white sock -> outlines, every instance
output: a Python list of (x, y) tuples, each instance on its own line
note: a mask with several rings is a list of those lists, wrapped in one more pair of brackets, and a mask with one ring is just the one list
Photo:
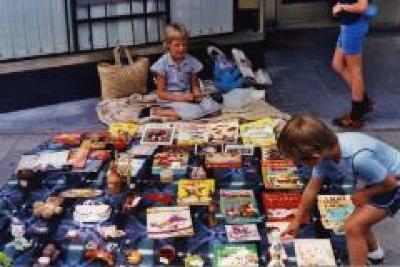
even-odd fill
[(368, 253), (368, 258), (375, 259), (382, 259), (384, 256), (384, 251), (381, 246), (377, 246), (379, 247), (377, 249), (373, 251)]

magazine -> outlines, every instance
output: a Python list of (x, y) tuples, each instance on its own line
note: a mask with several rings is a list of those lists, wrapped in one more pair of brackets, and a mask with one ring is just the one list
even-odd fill
[(155, 207), (147, 209), (147, 234), (149, 239), (161, 239), (173, 237), (193, 236), (193, 227), (189, 207), (187, 206), (176, 207), (172, 206), (173, 207)]
[(354, 209), (354, 205), (351, 200), (351, 195), (318, 195), (318, 206), (321, 216), (321, 222), (325, 229), (329, 229), (340, 232), (344, 230), (344, 225), (346, 220), (352, 213)]
[(213, 246), (213, 262), (212, 266), (215, 267), (258, 267), (258, 259), (257, 246), (254, 244), (218, 244)]
[(227, 233), (228, 241), (231, 242), (255, 241), (259, 241), (260, 239), (259, 231), (258, 230), (256, 224), (245, 224), (241, 225), (225, 225), (225, 228)]
[(296, 259), (297, 257), (297, 266), (322, 266), (326, 267), (331, 266), (336, 266), (335, 258), (333, 252), (330, 240), (328, 239), (296, 239), (294, 240)]
[(158, 124), (152, 123), (154, 124), (146, 124), (143, 133), (142, 132), (141, 144), (166, 145), (172, 145), (174, 137), (175, 131), (175, 127), (171, 124)]
[(199, 180), (180, 179), (178, 183), (177, 203), (180, 205), (208, 205), (212, 200), (213, 195), (215, 191), (215, 181), (212, 179), (197, 179)]
[(257, 223), (262, 221), (262, 218), (257, 207), (255, 198), (252, 190), (236, 190), (220, 189), (220, 206), (221, 212), (224, 216), (228, 224), (236, 224)]

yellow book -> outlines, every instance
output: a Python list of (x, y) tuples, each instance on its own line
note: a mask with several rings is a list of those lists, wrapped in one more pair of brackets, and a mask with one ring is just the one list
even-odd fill
[(116, 122), (109, 125), (109, 132), (112, 138), (113, 137), (118, 137), (122, 135), (127, 135), (130, 139), (134, 137), (137, 131), (138, 127), (139, 126), (135, 123), (129, 122)]
[(178, 183), (178, 192), (177, 203), (180, 205), (208, 205), (212, 200), (213, 195), (215, 191), (215, 181), (212, 179), (201, 179), (197, 180), (191, 179), (181, 179)]
[(255, 146), (260, 146), (267, 145), (275, 143), (275, 135), (274, 128), (277, 124), (277, 120), (270, 118), (267, 118), (259, 120), (253, 122), (241, 124), (240, 127), (240, 134), (242, 138), (244, 144), (251, 144)]

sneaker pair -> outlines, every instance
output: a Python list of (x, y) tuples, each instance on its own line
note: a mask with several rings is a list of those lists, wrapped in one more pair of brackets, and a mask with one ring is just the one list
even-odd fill
[(368, 260), (369, 264), (374, 265), (381, 264), (383, 262), (384, 258), (384, 251), (381, 246), (377, 246), (379, 247), (377, 249), (373, 251), (368, 253)]

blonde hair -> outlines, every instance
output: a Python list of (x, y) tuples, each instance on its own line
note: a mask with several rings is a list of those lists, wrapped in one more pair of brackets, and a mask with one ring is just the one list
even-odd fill
[(173, 23), (175, 24), (166, 25), (164, 33), (165, 33), (165, 36), (164, 45), (167, 49), (172, 42), (172, 41), (177, 40), (187, 40), (188, 38), (188, 32), (185, 26), (181, 24), (179, 24)]
[(295, 116), (289, 120), (280, 133), (277, 142), (278, 147), (282, 154), (291, 159), (298, 160), (311, 158), (314, 154), (320, 154), (327, 149), (333, 148), (338, 142), (336, 134), (321, 120), (317, 117), (312, 115), (301, 115), (299, 116)]

